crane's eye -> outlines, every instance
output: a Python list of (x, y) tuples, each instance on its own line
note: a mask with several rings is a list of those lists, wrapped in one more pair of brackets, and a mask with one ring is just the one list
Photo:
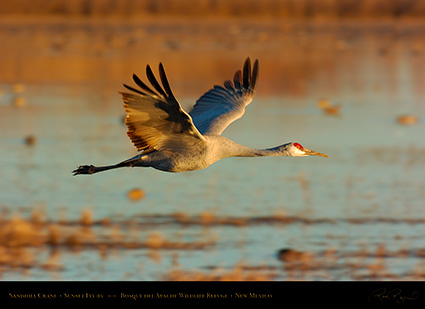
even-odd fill
[(294, 146), (300, 150), (303, 150), (304, 149), (302, 145), (298, 143), (293, 143), (293, 147)]

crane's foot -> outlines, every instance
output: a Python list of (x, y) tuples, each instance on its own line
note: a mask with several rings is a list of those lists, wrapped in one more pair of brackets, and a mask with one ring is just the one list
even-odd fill
[(96, 167), (92, 165), (81, 165), (76, 169), (72, 171), (73, 175), (73, 176), (81, 174), (85, 174), (90, 175), (96, 172)]

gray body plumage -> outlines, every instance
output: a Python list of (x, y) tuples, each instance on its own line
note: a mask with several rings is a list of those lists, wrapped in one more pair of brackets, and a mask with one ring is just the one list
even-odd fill
[(252, 100), (254, 95), (258, 77), (258, 60), (255, 61), (252, 72), (250, 59), (248, 57), (244, 64), (243, 71), (237, 71), (234, 76), (233, 81), (228, 80), (224, 82), (224, 86), (215, 86), (198, 100), (189, 114), (184, 111), (172, 92), (162, 64), (159, 67), (161, 86), (148, 65), (146, 69), (146, 75), (153, 89), (148, 86), (133, 74), (133, 78), (139, 89), (123, 85), (133, 93), (121, 92), (127, 116), (124, 121), (128, 128), (127, 134), (141, 154), (115, 165), (96, 167), (92, 165), (82, 165), (73, 171), (74, 175), (83, 174), (91, 174), (111, 169), (128, 166), (151, 167), (164, 171), (173, 172), (180, 172), (197, 170), (205, 168), (221, 159), (229, 157), (288, 156), (306, 156), (310, 155), (327, 156), (320, 153), (309, 150), (296, 143), (288, 143), (271, 149), (255, 149), (238, 144), (220, 135), (229, 124), (243, 116), (246, 107)]
[[(199, 170), (207, 167), (219, 160), (230, 157), (251, 157), (284, 155), (284, 153), (292, 143), (287, 144), (269, 149), (255, 149), (238, 144), (227, 138), (222, 136), (205, 135), (206, 143), (194, 147), (189, 151), (184, 151), (171, 153), (163, 152), (155, 152), (145, 155), (141, 154), (129, 160), (134, 161), (134, 166), (147, 167), (153, 167), (159, 170), (171, 172), (178, 172)], [(290, 156), (289, 152), (287, 155)]]

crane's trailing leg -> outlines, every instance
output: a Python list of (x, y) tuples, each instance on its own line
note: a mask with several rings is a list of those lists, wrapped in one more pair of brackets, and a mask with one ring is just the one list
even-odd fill
[(81, 165), (76, 169), (72, 171), (72, 172), (75, 177), (75, 175), (84, 174), (91, 174), (95, 173), (97, 168), (95, 166), (91, 165)]
[(91, 165), (82, 165), (80, 166), (76, 169), (72, 171), (73, 175), (78, 175), (82, 174), (83, 175), (89, 175), (100, 172), (112, 169), (116, 169), (116, 168), (132, 166), (134, 165), (134, 162), (128, 162), (124, 161), (115, 165), (103, 166), (98, 167)]

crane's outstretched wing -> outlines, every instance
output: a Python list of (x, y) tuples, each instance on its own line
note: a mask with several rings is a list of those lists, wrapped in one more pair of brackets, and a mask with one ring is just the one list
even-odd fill
[(160, 62), (159, 67), (160, 79), (162, 83), (162, 87), (158, 82), (153, 73), (149, 65), (146, 68), (146, 75), (154, 90), (141, 81), (134, 73), (132, 78), (140, 88), (139, 90), (124, 84), (126, 88), (135, 93), (129, 93), (121, 92), (124, 103), (124, 107), (127, 114), (125, 118), (125, 123), (128, 128), (127, 134), (138, 150), (138, 151), (151, 152), (155, 150), (170, 151), (181, 151), (190, 149), (191, 147), (205, 142), (205, 138), (202, 136), (194, 125), (192, 119), (182, 108), (180, 104), (174, 96), (170, 87), (162, 64)]
[(248, 57), (244, 63), (243, 74), (240, 70), (235, 73), (233, 84), (230, 80), (224, 81), (224, 87), (217, 85), (206, 93), (198, 100), (189, 114), (192, 118), (195, 125), (201, 134), (215, 134), (220, 135), (229, 124), (242, 117), (245, 111), (245, 107), (251, 102), (255, 93), (255, 89), (258, 77), (258, 60), (255, 60), (252, 73), (251, 70), (251, 63)]

